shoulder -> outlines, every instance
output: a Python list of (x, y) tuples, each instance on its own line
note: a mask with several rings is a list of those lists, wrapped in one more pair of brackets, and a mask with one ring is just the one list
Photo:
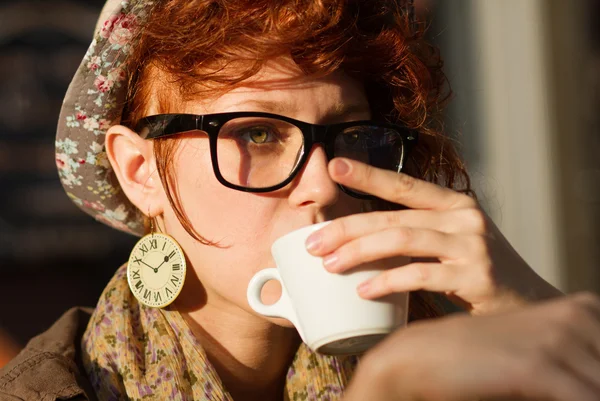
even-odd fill
[(31, 340), (20, 354), (0, 370), (0, 401), (52, 399), (86, 400), (93, 396), (88, 383), (80, 368), (80, 342), (93, 310), (79, 307), (71, 309), (55, 322), (51, 328)]

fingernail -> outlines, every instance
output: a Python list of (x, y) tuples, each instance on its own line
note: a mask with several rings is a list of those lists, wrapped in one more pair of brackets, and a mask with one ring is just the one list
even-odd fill
[(347, 174), (350, 170), (350, 166), (346, 161), (342, 160), (336, 160), (335, 167), (334, 165), (334, 170), (335, 174), (339, 176), (343, 176)]
[(315, 251), (321, 246), (322, 238), (321, 234), (318, 232), (312, 234), (307, 238), (306, 243), (306, 247), (309, 252), (311, 252)]
[(366, 282), (362, 282), (357, 288), (358, 293), (361, 295), (368, 295), (371, 286), (371, 282), (369, 281), (364, 281)]
[(329, 271), (333, 271), (335, 270), (335, 266), (338, 261), (338, 257), (334, 253), (323, 258), (323, 264), (325, 268)]

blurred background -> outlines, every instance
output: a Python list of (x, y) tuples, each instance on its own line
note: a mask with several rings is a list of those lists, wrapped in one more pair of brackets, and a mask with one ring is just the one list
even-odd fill
[[(600, 0), (416, 0), (417, 13), (430, 21), (429, 38), (440, 46), (455, 96), (447, 112), (447, 131), (458, 140), (482, 205), (525, 259), (546, 279), (567, 293), (586, 289), (600, 293)], [(98, 224), (74, 206), (65, 195), (58, 180), (54, 158), (54, 134), (61, 101), (70, 80), (88, 46), (103, 0), (15, 0), (0, 2), (0, 180), (0, 365), (31, 338), (46, 328), (68, 308), (75, 305), (93, 306), (109, 278), (126, 259), (136, 239)]]

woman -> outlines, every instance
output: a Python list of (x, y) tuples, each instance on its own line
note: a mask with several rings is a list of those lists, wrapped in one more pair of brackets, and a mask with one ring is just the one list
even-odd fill
[[(534, 273), (488, 220), (472, 197), (466, 171), (437, 121), (446, 96), (439, 58), (423, 40), (421, 26), (410, 20), (407, 3), (387, 1), (134, 1), (107, 3), (95, 39), (70, 88), (62, 110), (57, 141), (57, 163), (63, 184), (73, 202), (105, 224), (140, 236), (153, 232), (168, 233), (188, 265), (182, 290), (170, 305), (161, 309), (148, 307), (124, 265), (107, 286), (82, 335), (76, 330), (88, 321), (80, 312), (72, 312), (51, 329), (54, 349), (41, 336), (25, 353), (29, 360), (18, 359), (0, 379), (0, 391), (28, 400), (41, 393), (67, 398), (254, 400), (463, 400), (510, 397), (516, 399), (597, 400), (600, 393), (599, 301), (593, 295), (564, 296)], [(377, 298), (393, 292), (411, 291), (411, 321), (421, 321), (399, 330), (360, 358), (325, 356), (306, 349), (290, 322), (256, 315), (244, 297), (249, 279), (259, 270), (273, 265), (269, 249), (275, 239), (297, 228), (325, 220), (334, 221), (307, 240), (307, 249), (324, 258), (324, 268), (337, 274), (366, 261), (401, 255), (413, 256), (413, 263), (388, 271), (356, 289), (364, 298)], [(430, 292), (443, 294), (475, 315), (425, 320), (443, 314)], [(26, 380), (35, 372), (48, 375), (49, 358), (65, 362), (51, 372), (62, 384)], [(322, 143), (304, 146), (322, 126), (329, 126)], [(160, 268), (132, 255), (129, 264), (143, 264), (156, 273)], [(279, 288), (266, 287), (264, 301), (278, 299)], [(154, 293), (156, 303), (168, 303)], [(418, 135), (418, 145), (408, 146)]]

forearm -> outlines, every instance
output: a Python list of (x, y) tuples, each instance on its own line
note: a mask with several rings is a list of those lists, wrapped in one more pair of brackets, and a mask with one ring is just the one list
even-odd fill
[(379, 394), (382, 390), (375, 377), (367, 372), (361, 365), (357, 370), (345, 392), (342, 401), (384, 400), (385, 399), (384, 394)]
[[(374, 350), (375, 354), (367, 353), (361, 360), (357, 369), (342, 398), (343, 401), (363, 401), (367, 400), (372, 401), (414, 401), (418, 399), (410, 395), (409, 387), (399, 383), (405, 375), (402, 375), (400, 371), (391, 372), (388, 366), (380, 360), (376, 354), (379, 350)], [(406, 389), (401, 394), (398, 394), (398, 388)], [(390, 380), (394, 380), (394, 385), (390, 385)]]

